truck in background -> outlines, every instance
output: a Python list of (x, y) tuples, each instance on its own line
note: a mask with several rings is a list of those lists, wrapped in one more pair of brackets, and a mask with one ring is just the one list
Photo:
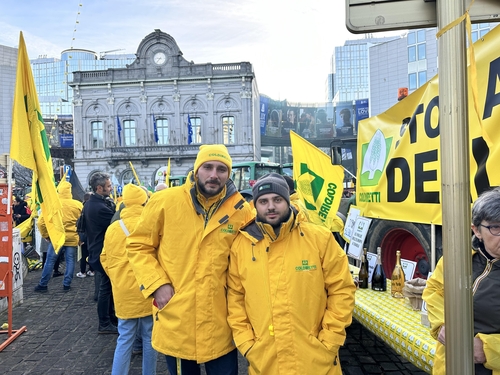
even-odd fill
[(236, 187), (247, 201), (252, 200), (252, 188), (256, 181), (256, 180), (265, 175), (273, 172), (276, 173), (281, 173), (281, 168), (280, 164), (268, 162), (249, 161), (245, 162), (233, 163), (231, 177)]

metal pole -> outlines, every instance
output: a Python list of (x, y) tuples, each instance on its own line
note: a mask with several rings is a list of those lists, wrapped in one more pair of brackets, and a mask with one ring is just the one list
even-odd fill
[[(446, 374), (474, 374), (473, 351), (473, 325), (471, 279), (470, 208), (469, 153), (467, 87), (466, 42), (465, 23), (463, 22), (447, 32), (438, 39), (439, 65), (439, 117), (441, 152), (441, 172), (443, 219), (444, 285), (445, 285)], [(463, 0), (440, 0), (436, 2), (438, 26), (439, 30), (464, 14), (466, 8)]]

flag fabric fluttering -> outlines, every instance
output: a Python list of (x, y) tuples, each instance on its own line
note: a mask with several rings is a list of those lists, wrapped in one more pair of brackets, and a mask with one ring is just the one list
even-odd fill
[(62, 217), (62, 207), (56, 189), (52, 163), (48, 141), (29, 60), (24, 39), (21, 31), (19, 43), (15, 90), (14, 94), (12, 120), (12, 131), (10, 151), (10, 156), (20, 164), (33, 171), (33, 189), (40, 204), (52, 245), (57, 253), (65, 242), (65, 232)]
[(165, 179), (165, 183), (169, 188), (170, 186), (170, 178), (171, 168), (170, 159), (169, 157), (168, 162), (167, 169)]
[(189, 113), (188, 115), (187, 121), (188, 131), (188, 144), (191, 144), (193, 141), (193, 132), (192, 125)]
[(308, 211), (310, 220), (315, 223), (323, 225), (333, 232), (343, 233), (344, 224), (341, 218), (336, 215), (340, 204), (343, 191), (344, 167), (337, 165), (332, 165), (329, 157), (322, 151), (291, 130), (290, 134), (293, 157), (294, 161), (293, 172), (293, 177), (296, 183), (296, 190), (304, 203)]
[(156, 115), (152, 114), (153, 128), (154, 133), (154, 137), (155, 143), (158, 143), (159, 139), (158, 134), (157, 125), (156, 121), (155, 116)]
[(122, 129), (120, 120), (118, 115), (116, 116), (117, 122), (117, 133), (119, 146), (121, 146), (121, 133)]

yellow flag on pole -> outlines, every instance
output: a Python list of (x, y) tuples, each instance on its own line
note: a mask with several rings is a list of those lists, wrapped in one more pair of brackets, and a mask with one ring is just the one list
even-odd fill
[(133, 165), (131, 161), (129, 161), (129, 164), (132, 170), (134, 176), (137, 182), (137, 185), (140, 186), (141, 186), (141, 183), (139, 178)]
[(33, 188), (36, 192), (36, 196), (40, 204), (45, 220), (50, 239), (56, 253), (65, 244), (65, 232), (62, 219), (62, 206), (56, 190), (50, 151), (32, 72), (23, 36), (21, 31), (19, 42), (16, 82), (14, 95), (12, 121), (12, 130), (10, 156), (20, 164), (33, 171)]
[(322, 151), (295, 133), (290, 131), (293, 159), (293, 176), (296, 183), (296, 190), (308, 211), (310, 221), (314, 223), (323, 225), (333, 232), (338, 232), (342, 233), (344, 225), (342, 220), (336, 215), (340, 204), (343, 188), (344, 170), (342, 166), (332, 165), (329, 157)]
[(170, 176), (171, 170), (170, 157), (168, 160), (167, 170), (166, 172), (165, 183), (167, 187), (170, 187)]

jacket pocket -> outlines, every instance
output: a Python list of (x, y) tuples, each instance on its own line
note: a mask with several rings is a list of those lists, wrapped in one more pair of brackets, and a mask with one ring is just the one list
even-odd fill
[(248, 366), (254, 371), (251, 373), (256, 374), (261, 374), (261, 366), (262, 368), (260, 361), (261, 361), (263, 356), (261, 352), (261, 345), (262, 341), (260, 337), (255, 337), (255, 341), (253, 345), (247, 352), (245, 355), (246, 360), (247, 358)]
[(339, 363), (337, 357), (338, 353), (331, 352), (315, 335), (309, 334), (307, 342), (307, 347), (304, 348), (305, 352), (305, 358), (311, 358), (310, 365), (316, 368), (309, 367), (309, 373), (314, 374), (328, 374), (332, 367)]

